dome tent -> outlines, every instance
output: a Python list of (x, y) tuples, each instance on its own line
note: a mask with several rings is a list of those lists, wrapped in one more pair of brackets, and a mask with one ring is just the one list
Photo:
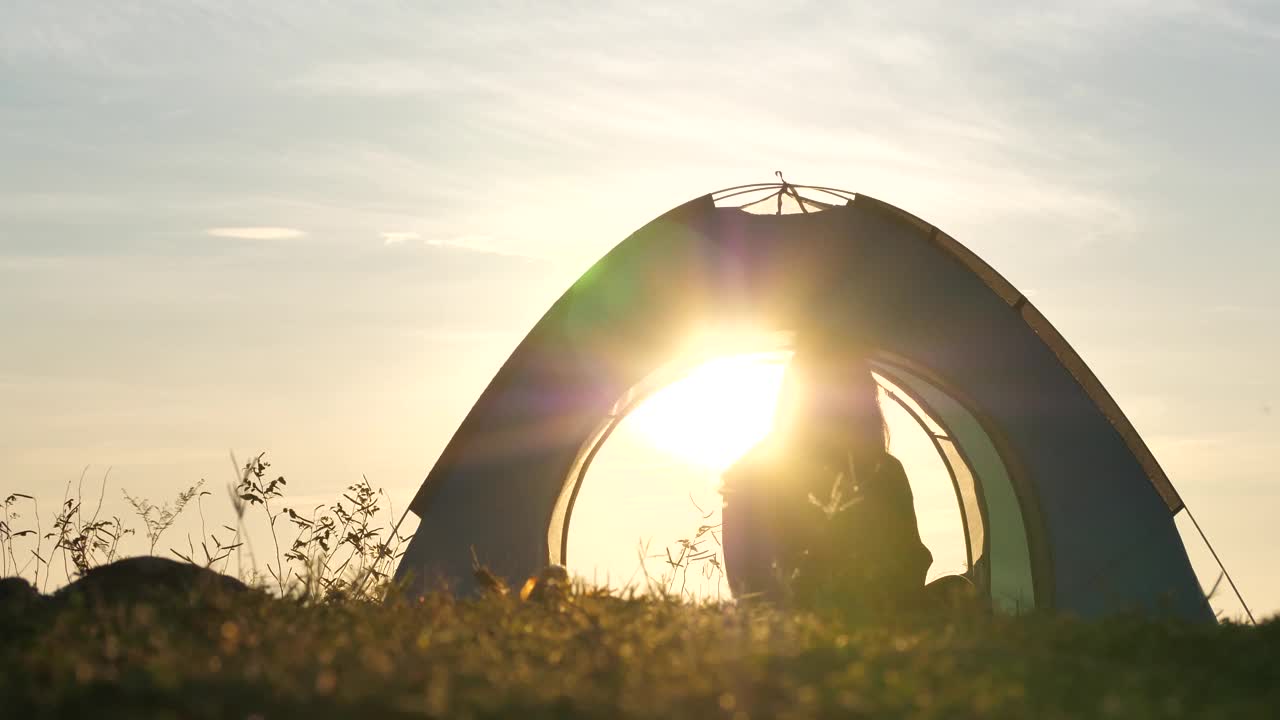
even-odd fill
[(936, 228), (901, 210), (862, 194), (782, 183), (735, 188), (695, 199), (656, 218), (610, 251), (559, 299), (515, 350), (465, 419), (409, 506), (422, 521), (396, 573), (419, 591), (441, 580), (462, 591), (471, 588), (473, 556), (510, 581), (522, 580), (549, 562), (564, 563), (572, 505), (592, 459), (617, 422), (687, 353), (689, 336), (699, 328), (748, 326), (786, 332), (813, 315), (868, 328), (877, 343), (872, 369), (908, 399), (950, 474), (964, 526), (970, 575), (995, 608), (1010, 612), (1049, 607), (1089, 617), (1133, 609), (1212, 621), (1213, 616), (1172, 519), (1184, 507), (1178, 494), (1132, 426), (1083, 361), (1024, 296), (972, 252)]

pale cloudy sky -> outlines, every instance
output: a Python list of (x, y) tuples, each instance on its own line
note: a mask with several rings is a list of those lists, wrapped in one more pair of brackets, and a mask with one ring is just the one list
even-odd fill
[(1273, 578), (1280, 482), (1271, 452), (1280, 437), (1279, 243), (1280, 7), (1268, 2), (1135, 1), (1026, 3), (569, 3), (95, 2), (0, 0), (0, 492), (36, 488), (56, 500), (84, 465), (115, 467), (112, 481), (154, 497), (199, 478), (225, 479), (227, 450), (266, 450), (295, 485), (322, 497), (365, 473), (404, 504), (497, 366), (579, 271), (634, 229), (679, 202), (728, 185), (787, 177), (872, 194), (922, 216), (969, 245), (1029, 295), (1083, 355), (1132, 418), (1262, 613), (1280, 611), (1280, 582)]

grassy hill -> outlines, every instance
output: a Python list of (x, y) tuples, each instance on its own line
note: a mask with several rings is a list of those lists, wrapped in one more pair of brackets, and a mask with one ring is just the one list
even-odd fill
[[(235, 527), (186, 543), (191, 564), (161, 570), (180, 589), (206, 564), (225, 570), (246, 534), (245, 516), (257, 512), (272, 530), (274, 557), (245, 580), (269, 591), (246, 591), (238, 581), (214, 583), (199, 593), (169, 590), (126, 573), (105, 584), (94, 570), (118, 557), (121, 537), (143, 538), (153, 551), (187, 502), (204, 496), (198, 484), (160, 505), (132, 498), (136, 531), (117, 517), (105, 520), (76, 494), (40, 530), (32, 497), (15, 493), (0, 503), (0, 574), (23, 573), (17, 558), (31, 557), (29, 580), (47, 579), (57, 565), (95, 582), (109, 600), (95, 603), (0, 593), (0, 718), (57, 717), (114, 718), (630, 718), (1080, 718), (1275, 717), (1280, 704), (1280, 619), (1253, 626), (1195, 626), (1129, 618), (1090, 624), (1050, 615), (1010, 618), (961, 613), (871, 621), (827, 602), (816, 614), (785, 611), (762, 606), (698, 605), (651, 597), (629, 599), (584, 590), (536, 603), (496, 594), (468, 601), (437, 593), (415, 603), (377, 603), (403, 541), (379, 504), (384, 494), (360, 482), (331, 505), (304, 515), (283, 505), (284, 478), (270, 479), (262, 454), (245, 465), (232, 494)], [(4, 590), (30, 587), (14, 579)]]
[(495, 596), (464, 602), (439, 594), (416, 604), (310, 603), (251, 594), (22, 610), (0, 609), (0, 706), (5, 717), (203, 717), (216, 718), (442, 717), (745, 718), (860, 717), (926, 718), (1273, 717), (1280, 704), (1280, 622), (1205, 627), (1132, 620), (1085, 623), (1059, 618), (934, 617), (878, 623), (757, 608), (694, 606), (673, 601), (581, 595), (542, 604)]

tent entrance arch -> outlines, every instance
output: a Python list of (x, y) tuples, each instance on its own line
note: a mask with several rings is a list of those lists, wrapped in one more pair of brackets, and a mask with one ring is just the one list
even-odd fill
[[(895, 426), (891, 436), (895, 447), (901, 430), (912, 430), (927, 439), (946, 478), (929, 478), (925, 473), (909, 474), (918, 503), (936, 490), (935, 481), (942, 479), (949, 485), (959, 517), (959, 540), (963, 545), (963, 569), (941, 564), (945, 551), (934, 544), (935, 572), (963, 572), (995, 606), (1011, 613), (1035, 607), (1035, 576), (1020, 496), (1004, 459), (977, 417), (961, 402), (942, 389), (936, 376), (901, 359), (881, 352), (871, 363), (887, 414), (908, 418), (913, 428)], [(694, 354), (655, 370), (641, 383), (625, 392), (577, 454), (548, 526), (547, 551), (550, 561), (570, 566), (574, 556), (570, 540), (575, 504), (585, 484), (592, 482), (592, 463), (632, 411), (705, 358)], [(776, 333), (762, 338), (753, 347), (763, 352), (789, 351), (788, 333)], [(956, 540), (949, 532), (943, 543)], [(738, 344), (739, 351), (751, 343)]]
[(441, 579), (464, 591), (470, 586), (472, 553), (499, 575), (517, 582), (556, 557), (553, 524), (559, 523), (562, 555), (564, 491), (621, 400), (671, 357), (677, 357), (692, 329), (709, 327), (802, 327), (808, 317), (867, 329), (881, 353), (883, 375), (938, 424), (937, 449), (955, 473), (975, 572), (989, 572), (992, 600), (1001, 608), (1053, 607), (1087, 616), (1122, 610), (1142, 610), (1213, 619), (1173, 521), (1183, 502), (1144, 442), (1080, 357), (1026, 298), (973, 252), (921, 219), (871, 197), (827, 189), (775, 184), (746, 186), (692, 200), (656, 218), (606, 254), (553, 305), (512, 354), (463, 422), (409, 506), (422, 522), (397, 571), (423, 589)]

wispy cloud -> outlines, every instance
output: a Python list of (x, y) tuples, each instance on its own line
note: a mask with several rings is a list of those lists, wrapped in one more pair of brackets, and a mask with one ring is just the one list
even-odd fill
[(406, 231), (387, 231), (380, 233), (385, 245), (401, 244), (407, 241), (419, 239), (419, 233)]
[(267, 227), (219, 227), (206, 230), (206, 234), (213, 237), (254, 240), (272, 240), (293, 239), (303, 237), (308, 233), (299, 229), (283, 227)]

